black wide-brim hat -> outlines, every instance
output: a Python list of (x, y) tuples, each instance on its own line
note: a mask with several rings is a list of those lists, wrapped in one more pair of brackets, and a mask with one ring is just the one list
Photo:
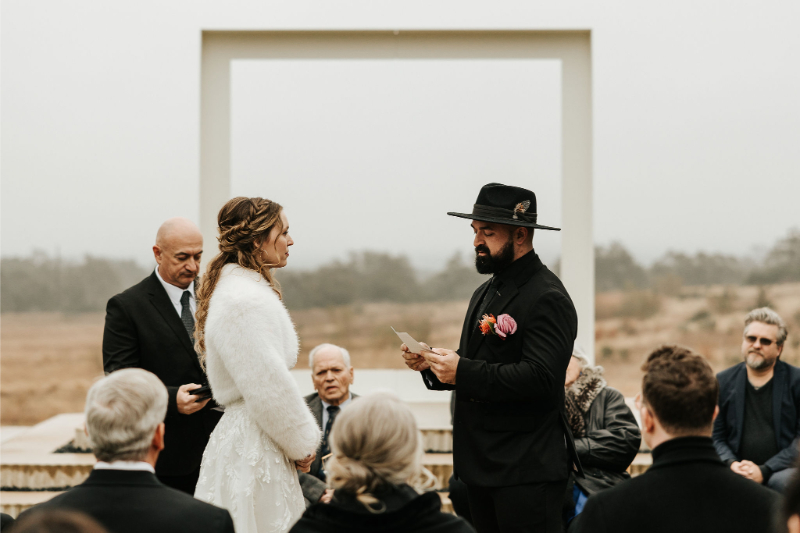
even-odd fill
[(448, 212), (447, 215), (486, 222), (548, 230), (560, 231), (561, 229), (537, 224), (537, 207), (535, 194), (531, 191), (523, 188), (495, 183), (490, 183), (482, 187), (471, 214)]

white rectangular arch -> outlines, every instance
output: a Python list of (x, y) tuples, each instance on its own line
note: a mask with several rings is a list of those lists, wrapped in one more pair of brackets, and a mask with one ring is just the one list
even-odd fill
[(202, 31), (200, 147), (200, 223), (206, 250), (205, 256), (210, 259), (216, 252), (216, 213), (231, 196), (231, 61), (235, 59), (559, 59), (562, 67), (562, 242), (561, 276), (576, 306), (579, 322), (578, 342), (592, 359), (594, 355), (594, 251), (592, 225), (592, 117), (591, 32), (577, 30), (461, 31)]

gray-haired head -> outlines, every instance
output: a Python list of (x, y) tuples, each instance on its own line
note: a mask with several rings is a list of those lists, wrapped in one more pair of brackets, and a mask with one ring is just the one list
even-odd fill
[(147, 455), (156, 429), (166, 416), (168, 397), (167, 389), (155, 374), (137, 368), (130, 368), (114, 372), (95, 383), (88, 391), (85, 409), (87, 433), (94, 453), (98, 460), (109, 462), (121, 460), (130, 461), (143, 460)]
[(572, 355), (572, 357), (579, 361), (581, 369), (581, 375), (577, 381), (571, 386), (577, 389), (583, 386), (584, 384), (596, 379), (601, 380), (603, 386), (605, 386), (605, 380), (603, 377), (604, 368), (599, 365), (592, 365), (582, 348), (574, 344)]
[(785, 323), (783, 320), (775, 311), (768, 307), (761, 307), (753, 310), (749, 312), (745, 320), (744, 334), (747, 335), (748, 326), (753, 322), (757, 322), (777, 326), (778, 330), (776, 340), (776, 344), (782, 347), (788, 335), (788, 331)]
[(309, 354), (309, 366), (312, 370), (314, 367), (314, 358), (317, 353), (323, 350), (330, 349), (335, 349), (340, 351), (345, 367), (349, 369), (351, 366), (351, 361), (349, 352), (344, 348), (333, 344), (327, 343), (322, 344), (318, 345), (311, 350)]

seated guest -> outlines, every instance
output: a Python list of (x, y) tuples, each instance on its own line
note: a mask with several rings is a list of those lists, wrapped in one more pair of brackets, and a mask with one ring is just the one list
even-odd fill
[(168, 395), (166, 387), (155, 375), (144, 370), (131, 368), (117, 371), (96, 382), (88, 391), (85, 408), (86, 429), (93, 452), (98, 460), (91, 474), (85, 482), (22, 514), (20, 520), (33, 510), (65, 508), (83, 512), (114, 533), (164, 532), (188, 531), (193, 533), (208, 532), (233, 533), (233, 524), (229, 512), (198, 500), (182, 492), (165, 486), (156, 478), (154, 468), (160, 452), (164, 447), (164, 419), (167, 411)]
[(34, 512), (28, 513), (13, 526), (13, 533), (109, 533), (98, 522), (87, 515), (76, 511), (61, 509), (38, 509)]
[(718, 410), (716, 405), (719, 387), (711, 367), (705, 359), (685, 348), (674, 346), (663, 346), (649, 355), (643, 367), (642, 391), (637, 398), (642, 424), (643, 437), (652, 450), (653, 463), (646, 473), (595, 494), (589, 498), (582, 513), (571, 523), (570, 532), (622, 533), (646, 531), (650, 533), (701, 532), (751, 533), (769, 531), (779, 495), (732, 472), (716, 455), (711, 437), (713, 420)]
[(309, 365), (312, 370), (312, 379), (316, 392), (304, 398), (323, 432), (321, 444), (308, 473), (299, 472), (300, 481), (307, 507), (316, 502), (329, 503), (333, 492), (326, 488), (322, 458), (330, 453), (328, 439), (335, 419), (340, 411), (346, 408), (357, 395), (350, 392), (349, 388), (354, 378), (354, 370), (351, 365), (349, 352), (345, 348), (325, 343), (314, 347), (309, 354)]
[(787, 335), (787, 329), (781, 317), (771, 309), (765, 307), (751, 311), (746, 318), (741, 350), (744, 361), (718, 374), (720, 389), (719, 407), (720, 413), (715, 422), (713, 438), (718, 455), (733, 471), (743, 477), (782, 492), (794, 471), (793, 465), (797, 457), (800, 432), (800, 369), (779, 360)]
[(434, 478), (422, 465), (422, 438), (410, 409), (392, 394), (377, 393), (364, 396), (339, 415), (330, 439), (333, 455), (326, 463), (327, 485), (335, 490), (330, 504), (315, 504), (309, 508), (290, 531), (296, 533), (329, 532), (409, 532), (466, 533), (474, 530), (460, 518), (441, 512), (441, 500), (436, 492), (428, 492), (421, 495), (415, 490), (432, 484)]
[(13, 517), (5, 513), (0, 513), (0, 531), (6, 530), (6, 528), (10, 527), (15, 521)]
[(585, 355), (575, 348), (568, 367), (565, 382), (565, 398), (567, 418), (573, 434), (576, 451), (584, 472), (584, 478), (572, 475), (571, 512), (567, 512), (568, 520), (581, 512), (588, 497), (631, 477), (626, 471), (636, 456), (641, 442), (641, 433), (633, 413), (625, 402), (624, 396), (618, 391), (608, 386), (602, 375), (603, 367), (590, 365)]

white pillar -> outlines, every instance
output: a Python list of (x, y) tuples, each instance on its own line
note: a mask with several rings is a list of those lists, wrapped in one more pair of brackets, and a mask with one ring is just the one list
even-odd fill
[(451, 31), (272, 31), (203, 31), (202, 43), (201, 104), (200, 224), (203, 233), (206, 265), (218, 251), (216, 237), (216, 216), (220, 208), (231, 196), (230, 61), (237, 58), (258, 59), (366, 59), (479, 59), (496, 58), (558, 59), (562, 65), (562, 188), (563, 216), (561, 276), (575, 304), (579, 320), (578, 343), (585, 349), (590, 359), (594, 360), (594, 263), (592, 221), (592, 120), (591, 33), (587, 31), (536, 30), (502, 31), (489, 30)]

